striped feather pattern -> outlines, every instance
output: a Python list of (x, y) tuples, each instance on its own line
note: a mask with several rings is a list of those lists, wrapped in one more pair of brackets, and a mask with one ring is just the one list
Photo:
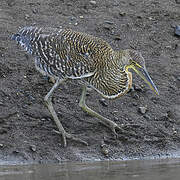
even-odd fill
[(114, 51), (108, 43), (103, 40), (84, 33), (78, 32), (73, 31), (69, 29), (43, 28), (30, 27), (24, 27), (16, 34), (12, 36), (12, 39), (17, 41), (24, 49), (35, 57), (35, 63), (36, 69), (42, 73), (43, 75), (47, 75), (54, 78), (59, 78), (82, 79), (86, 83), (90, 85), (106, 98), (115, 98), (127, 92), (131, 85), (131, 74), (125, 71), (125, 66), (127, 62), (129, 57), (127, 59), (126, 55), (123, 55), (123, 51)]

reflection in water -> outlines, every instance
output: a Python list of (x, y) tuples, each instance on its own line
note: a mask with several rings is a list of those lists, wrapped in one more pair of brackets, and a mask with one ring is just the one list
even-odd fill
[(43, 165), (22, 165), (18, 166), (16, 165), (10, 166), (8, 165), (4, 166), (0, 166), (0, 180), (102, 180), (100, 179), (107, 180), (128, 180), (132, 179), (137, 180), (179, 180), (180, 178), (180, 159), (168, 159), (164, 160), (144, 160), (122, 161), (115, 161), (93, 162), (84, 162), (80, 163), (80, 162), (71, 163), (69, 162), (56, 165), (49, 164)]

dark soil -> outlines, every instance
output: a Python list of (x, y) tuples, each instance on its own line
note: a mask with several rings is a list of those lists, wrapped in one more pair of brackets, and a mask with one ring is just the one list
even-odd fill
[[(2, 0), (0, 2), (0, 157), (1, 161), (9, 161), (42, 163), (47, 162), (58, 162), (64, 160), (74, 161), (79, 160), (114, 159), (121, 159), (170, 156), (179, 151), (180, 145), (180, 37), (174, 35), (174, 29), (176, 25), (180, 25), (180, 4), (174, 0), (98, 0), (94, 2), (86, 0)], [(81, 88), (75, 81), (69, 82), (60, 87), (54, 94), (54, 106), (63, 125), (67, 132), (74, 134), (89, 143), (89, 147), (74, 141), (68, 140), (68, 146), (64, 149), (61, 137), (52, 130), (57, 128), (44, 104), (43, 98), (53, 85), (48, 80), (36, 71), (33, 63), (33, 59), (20, 48), (10, 38), (12, 34), (16, 33), (19, 27), (29, 26), (31, 25), (69, 28), (87, 33), (104, 39), (115, 49), (124, 49), (131, 48), (141, 51), (146, 61), (146, 66), (152, 78), (159, 89), (160, 95), (156, 95), (133, 73), (133, 88), (127, 95), (115, 100), (102, 100), (102, 98), (97, 92), (93, 91), (89, 92), (87, 99), (87, 103), (91, 108), (120, 125), (125, 130), (130, 133), (124, 133), (118, 132), (119, 136), (116, 138), (109, 129), (97, 122), (96, 118), (89, 116), (81, 110), (78, 104), (81, 92)], [(109, 152), (106, 157), (102, 150), (102, 142)], [(143, 112), (143, 108), (147, 108), (147, 112)], [(143, 107), (141, 113), (139, 107)]]

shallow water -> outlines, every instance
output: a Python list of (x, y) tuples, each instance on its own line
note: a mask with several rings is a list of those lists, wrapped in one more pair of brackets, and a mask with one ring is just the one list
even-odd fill
[(165, 159), (163, 160), (143, 160), (121, 161), (85, 162), (74, 162), (72, 163), (68, 162), (60, 164), (52, 165), (54, 164), (38, 165), (0, 165), (0, 180), (84, 180), (82, 179), (89, 180), (101, 180), (99, 179), (108, 180), (131, 180), (129, 179), (138, 180), (180, 180), (180, 159)]

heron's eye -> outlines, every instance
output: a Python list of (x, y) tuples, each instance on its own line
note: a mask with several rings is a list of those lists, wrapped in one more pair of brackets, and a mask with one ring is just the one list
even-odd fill
[(130, 60), (131, 65), (141, 68), (143, 67), (135, 61), (134, 60)]
[(130, 64), (132, 65), (136, 65), (137, 64), (134, 60), (130, 59)]

